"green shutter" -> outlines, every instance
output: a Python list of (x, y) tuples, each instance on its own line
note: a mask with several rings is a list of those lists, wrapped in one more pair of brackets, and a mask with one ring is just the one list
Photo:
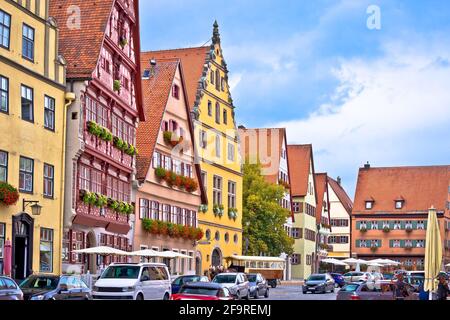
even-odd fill
[(417, 229), (418, 221), (414, 220), (416, 221), (412, 221), (412, 226), (413, 230), (416, 230)]
[(428, 226), (428, 222), (426, 219), (424, 223), (425, 230), (426, 230)]
[(406, 221), (401, 221), (401, 225), (400, 223), (401, 227), (402, 228), (400, 229), (405, 230), (406, 226)]
[(417, 246), (418, 241), (417, 240), (413, 240), (412, 243), (413, 248), (416, 248)]
[(400, 246), (401, 248), (405, 248), (405, 242), (407, 241), (403, 240), (400, 240)]
[(378, 247), (382, 247), (382, 240), (381, 239), (377, 241), (378, 243)]
[(358, 221), (356, 223), (356, 229), (359, 230), (360, 230), (360, 227), (361, 223), (362, 222)]
[(360, 240), (356, 240), (356, 247), (359, 248), (360, 248)]
[(383, 222), (382, 221), (378, 221), (378, 229), (381, 230), (383, 229)]
[(393, 248), (394, 240), (390, 240), (390, 245), (389, 243), (390, 248)]

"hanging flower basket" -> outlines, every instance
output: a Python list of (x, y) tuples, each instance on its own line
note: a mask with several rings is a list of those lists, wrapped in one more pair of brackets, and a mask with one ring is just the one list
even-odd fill
[(17, 189), (11, 185), (5, 182), (0, 182), (0, 204), (5, 204), (3, 205), (10, 206), (16, 204), (19, 198), (19, 193)]
[(128, 40), (124, 37), (122, 36), (119, 41), (119, 43), (122, 48), (122, 49), (128, 44)]
[(389, 233), (390, 232), (390, 228), (386, 226), (384, 227), (383, 228), (383, 232), (385, 233)]
[(367, 232), (367, 228), (365, 227), (364, 227), (360, 229), (361, 234), (362, 233), (366, 233)]
[(373, 252), (376, 252), (378, 249), (378, 247), (376, 246), (371, 246), (370, 250)]
[(113, 85), (113, 90), (117, 92), (120, 91), (121, 87), (121, 83), (120, 80), (114, 80)]

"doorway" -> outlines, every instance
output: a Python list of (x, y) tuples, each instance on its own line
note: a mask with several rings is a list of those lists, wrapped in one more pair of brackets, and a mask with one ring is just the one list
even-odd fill
[(217, 248), (213, 250), (212, 255), (212, 266), (214, 267), (218, 267), (222, 265), (222, 255), (220, 249)]
[(201, 255), (198, 251), (197, 254), (195, 258), (195, 269), (196, 275), (203, 275), (202, 268), (202, 264)]
[(13, 237), (12, 255), (13, 277), (17, 280), (22, 280), (26, 278), (32, 273), (33, 257), (33, 240), (34, 219), (24, 212), (22, 214), (12, 217), (13, 222), (12, 239)]

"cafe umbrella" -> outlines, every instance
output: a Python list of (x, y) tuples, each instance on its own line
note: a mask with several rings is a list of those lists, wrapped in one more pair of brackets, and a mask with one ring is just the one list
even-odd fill
[(436, 210), (433, 206), (429, 211), (428, 216), (428, 225), (426, 233), (425, 258), (425, 275), (424, 290), (429, 292), (431, 301), (433, 292), (437, 289), (437, 283), (436, 278), (441, 270), (443, 250), (442, 249), (441, 235), (437, 218)]
[(350, 265), (355, 265), (355, 270), (356, 272), (360, 272), (360, 265), (363, 264), (367, 264), (367, 261), (361, 259), (349, 258), (342, 261)]
[(106, 246), (99, 246), (97, 247), (88, 248), (84, 249), (76, 250), (72, 251), (75, 253), (82, 254), (92, 254), (99, 255), (103, 257), (103, 267), (105, 267), (106, 263), (106, 257), (109, 256), (128, 256), (131, 254), (128, 252), (124, 251), (110, 247)]

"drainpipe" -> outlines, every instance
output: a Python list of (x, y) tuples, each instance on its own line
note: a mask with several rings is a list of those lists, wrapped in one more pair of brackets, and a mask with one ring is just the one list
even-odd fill
[[(61, 214), (60, 219), (60, 224), (59, 231), (60, 229), (59, 249), (60, 257), (62, 254), (62, 245), (64, 234), (64, 213), (65, 197), (64, 193), (65, 187), (65, 164), (66, 148), (67, 126), (67, 111), (68, 107), (72, 104), (76, 97), (76, 95), (72, 92), (66, 92), (65, 97), (66, 104), (65, 104), (63, 112), (63, 134), (62, 151), (63, 149), (61, 161), (62, 165), (61, 171), (62, 175), (61, 178), (60, 195), (61, 193), (60, 210)], [(59, 259), (59, 273), (62, 274), (62, 259)]]

